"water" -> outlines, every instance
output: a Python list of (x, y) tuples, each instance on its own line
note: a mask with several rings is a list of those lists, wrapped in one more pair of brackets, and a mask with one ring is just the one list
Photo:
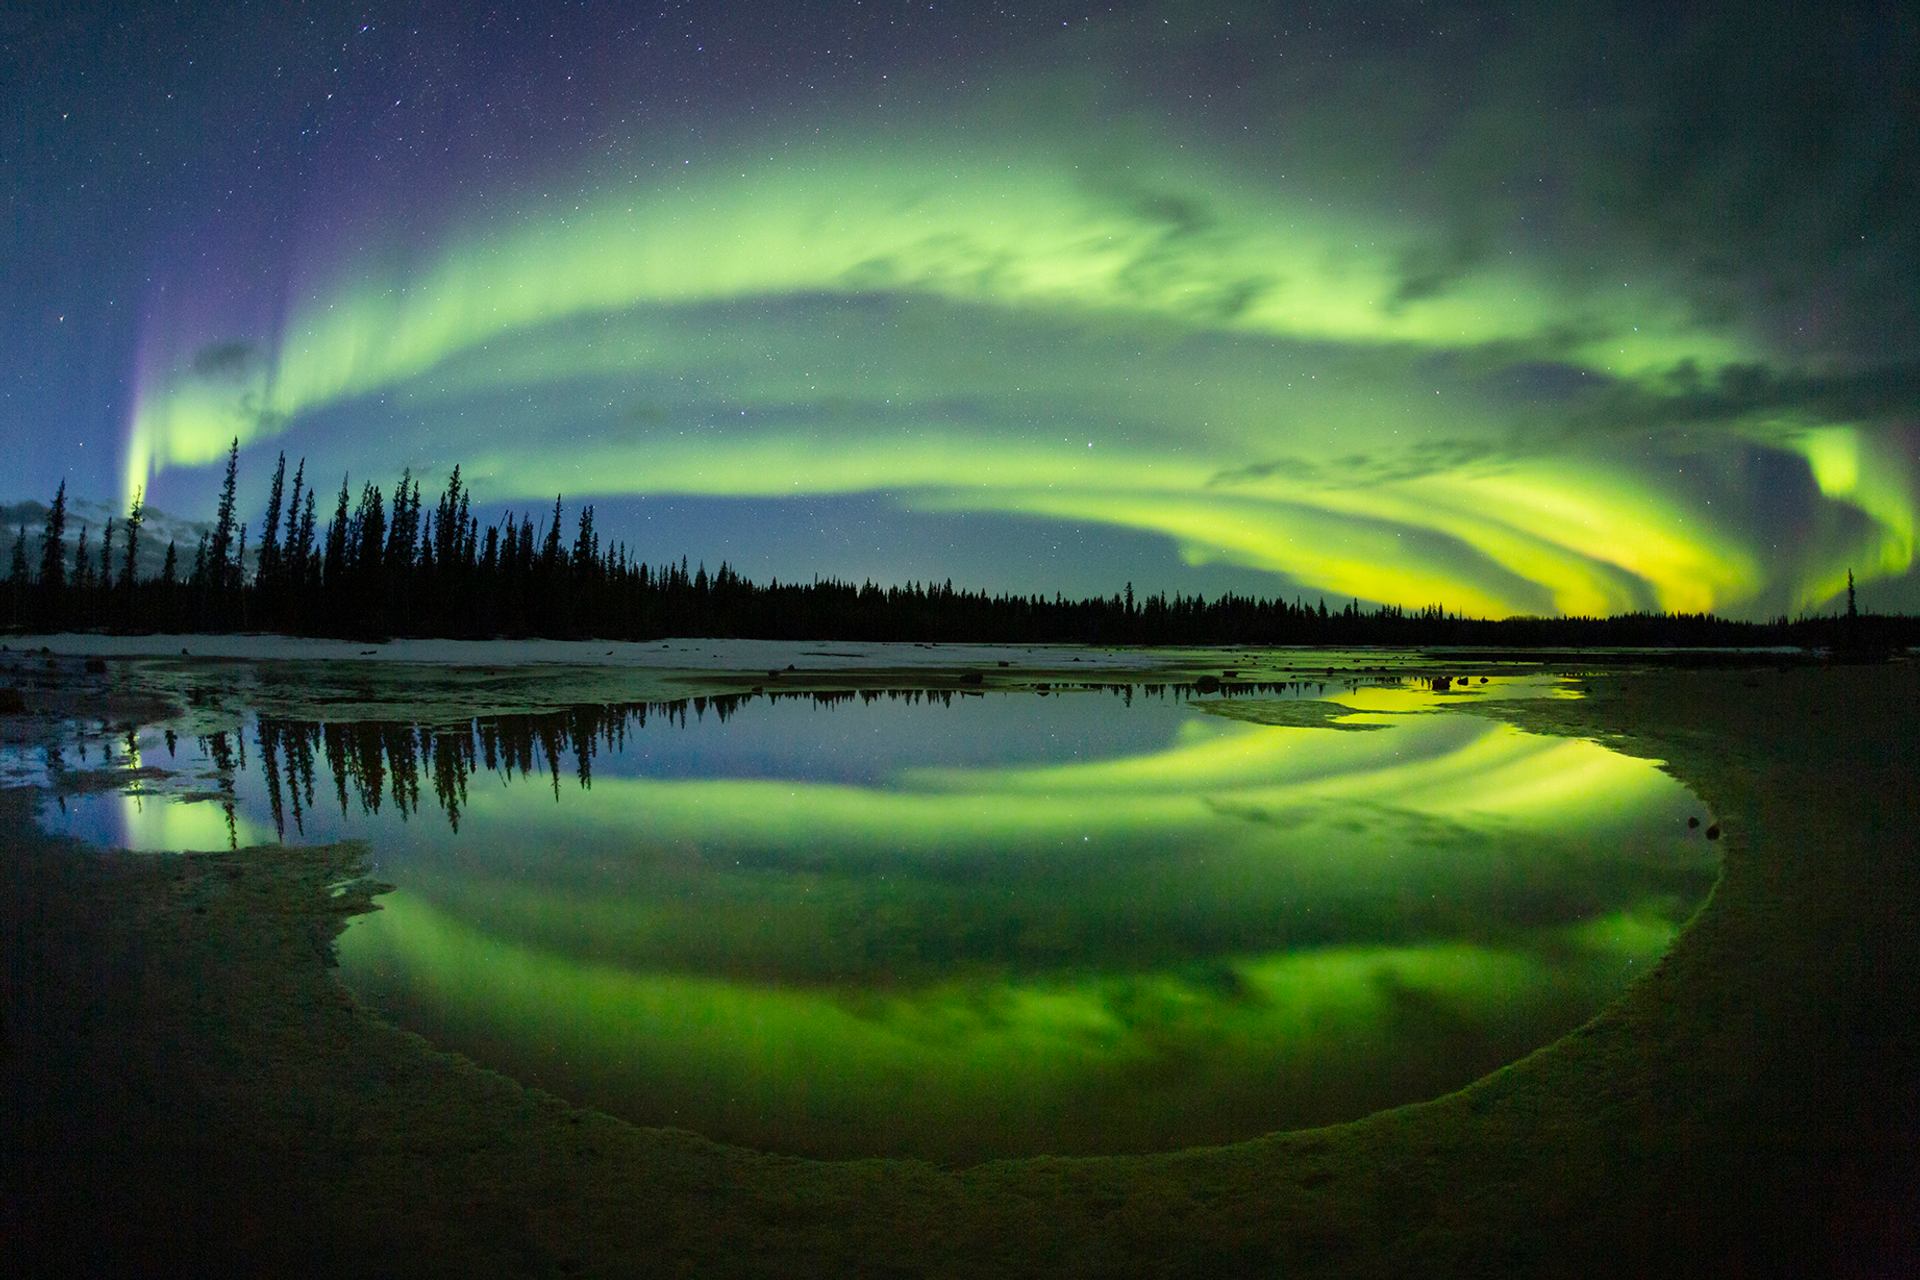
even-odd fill
[(59, 757), (0, 761), (15, 777), (105, 770), (120, 787), (47, 802), (45, 824), (103, 844), (166, 849), (363, 838), (392, 892), (340, 940), (341, 977), (363, 1000), (438, 1043), (579, 1103), (756, 1147), (824, 1156), (909, 1154), (950, 1161), (1035, 1152), (1136, 1151), (1214, 1142), (1344, 1119), (1445, 1092), (1547, 1043), (1587, 1018), (1660, 955), (1709, 890), (1715, 866), (1700, 802), (1651, 763), (1449, 709), (1468, 699), (1566, 694), (1552, 677), (1498, 678), (1460, 693), (1351, 677), (1208, 694), (1158, 685), (975, 695), (746, 696), (431, 725), (248, 719), (240, 732), (171, 741), (162, 729), (78, 739)]

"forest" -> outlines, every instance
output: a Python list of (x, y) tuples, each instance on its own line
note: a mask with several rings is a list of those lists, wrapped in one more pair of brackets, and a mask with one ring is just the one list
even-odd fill
[(229, 453), (215, 518), (190, 551), (169, 542), (158, 574), (141, 574), (143, 501), (136, 495), (124, 520), (108, 520), (97, 548), (85, 532), (68, 548), (65, 485), (52, 498), (33, 558), (24, 526), (17, 530), (0, 600), (0, 616), (13, 631), (93, 630), (140, 633), (249, 631), (370, 640), (398, 637), (655, 639), (669, 636), (882, 641), (1136, 645), (1819, 647), (1873, 652), (1920, 643), (1920, 618), (1858, 613), (1850, 582), (1845, 613), (1755, 622), (1703, 614), (1633, 613), (1607, 617), (1471, 618), (1449, 611), (1441, 601), (1419, 609), (1239, 595), (1135, 594), (1131, 583), (1113, 595), (1075, 598), (966, 590), (947, 581), (884, 586), (831, 579), (753, 582), (729, 567), (649, 562), (618, 539), (603, 543), (591, 504), (577, 508), (569, 535), (561, 497), (549, 513), (510, 512), (482, 528), (457, 466), (429, 509), (420, 482), (407, 472), (387, 495), (377, 484), (341, 485), (323, 527), (316, 490), (300, 459), (289, 482), (284, 453), (276, 464), (252, 549), (236, 503), (238, 442)]

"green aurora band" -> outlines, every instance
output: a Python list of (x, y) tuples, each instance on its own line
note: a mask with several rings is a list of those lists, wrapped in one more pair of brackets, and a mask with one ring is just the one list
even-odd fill
[[(1603, 275), (1516, 250), (1435, 290), (1409, 297), (1405, 266), (1422, 242), (1419, 224), (1320, 199), (1304, 180), (1261, 179), (1229, 155), (1165, 139), (1089, 145), (1027, 126), (970, 146), (948, 135), (835, 141), (817, 134), (733, 150), (662, 178), (663, 156), (637, 181), (581, 180), (578, 200), (521, 200), (412, 244), (365, 244), (320, 283), (297, 291), (273, 342), (181, 351), (142, 378), (125, 458), (129, 492), (169, 469), (214, 463), (236, 435), (246, 444), (319, 422), (359, 468), (392, 466), (395, 444), (420, 466), (464, 461), (476, 494), (495, 501), (624, 494), (783, 496), (881, 492), (908, 509), (1016, 513), (1148, 530), (1174, 540), (1189, 561), (1247, 565), (1336, 596), (1487, 614), (1789, 610), (1830, 600), (1850, 567), (1864, 580), (1904, 575), (1912, 565), (1917, 491), (1901, 440), (1880, 424), (1773, 406), (1691, 420), (1702, 372), (1767, 360), (1767, 343), (1730, 322), (1705, 323), (1649, 269)], [(1797, 459), (1814, 510), (1742, 512), (1744, 476), (1764, 454)]]
[(474, 787), (459, 848), (406, 861), (401, 889), (342, 938), (343, 973), (356, 990), (432, 1038), (577, 1099), (728, 1140), (837, 1157), (888, 1152), (958, 1159), (1026, 1151), (1150, 1149), (1342, 1119), (1453, 1088), (1571, 1029), (1662, 953), (1712, 883), (1712, 848), (1683, 825), (1699, 803), (1653, 763), (1459, 714), (1405, 715), (1434, 701), (1407, 690), (1345, 694), (1342, 728), (1300, 729), (1193, 716), (1162, 751), (1092, 761), (993, 768), (914, 768), (865, 786), (792, 780), (600, 778), (556, 807), (538, 793)]

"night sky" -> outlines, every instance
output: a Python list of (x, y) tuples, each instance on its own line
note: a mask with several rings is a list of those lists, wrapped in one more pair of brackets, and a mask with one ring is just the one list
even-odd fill
[(228, 440), (240, 437), (245, 512), (257, 525), (275, 453), (307, 457), (325, 496), (344, 472), (387, 485), (408, 465), (434, 485), (458, 461), (486, 513), (595, 501), (601, 529), (649, 559), (729, 560), (749, 575), (932, 578), (1017, 591), (1248, 590), (1505, 614), (1669, 608), (1758, 616), (1830, 605), (1852, 567), (1866, 607), (1920, 609), (1913, 559), (1920, 454), (1920, 38), (1911, 4), (1204, 5), (803, 4), (669, 6), (11, 5), (0, 10), (0, 501), (69, 492), (208, 515)]

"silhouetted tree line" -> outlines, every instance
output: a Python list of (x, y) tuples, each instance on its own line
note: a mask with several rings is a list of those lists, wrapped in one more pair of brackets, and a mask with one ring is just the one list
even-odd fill
[(1850, 585), (1846, 615), (1750, 622), (1702, 614), (1635, 613), (1609, 617), (1475, 619), (1432, 606), (1415, 610), (1243, 595), (1119, 594), (1076, 599), (955, 589), (951, 581), (890, 586), (835, 580), (752, 583), (727, 565), (649, 564), (619, 540), (603, 543), (591, 505), (580, 507), (567, 534), (561, 498), (548, 513), (510, 512), (482, 528), (456, 466), (431, 509), (409, 471), (388, 496), (377, 484), (342, 481), (324, 526), (302, 458), (288, 488), (284, 453), (275, 466), (253, 562), (248, 559), (249, 526), (236, 520), (237, 440), (231, 449), (214, 522), (190, 553), (170, 543), (159, 575), (143, 579), (136, 572), (144, 505), (137, 495), (124, 522), (109, 521), (96, 553), (85, 530), (70, 556), (65, 547), (65, 485), (49, 507), (37, 574), (28, 563), (25, 528), (17, 531), (5, 588), (5, 616), (15, 628), (214, 632), (244, 630), (338, 637), (513, 637), (643, 639), (677, 636), (888, 641), (1198, 645), (1817, 646), (1868, 650), (1920, 644), (1920, 618), (1857, 613)]

